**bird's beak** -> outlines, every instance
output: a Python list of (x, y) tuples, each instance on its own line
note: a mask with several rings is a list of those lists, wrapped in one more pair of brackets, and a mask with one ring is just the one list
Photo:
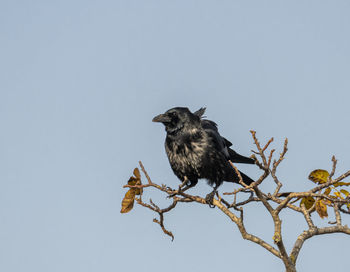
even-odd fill
[(168, 116), (164, 114), (162, 114), (155, 116), (152, 120), (152, 122), (157, 122), (166, 123), (171, 121), (171, 120)]

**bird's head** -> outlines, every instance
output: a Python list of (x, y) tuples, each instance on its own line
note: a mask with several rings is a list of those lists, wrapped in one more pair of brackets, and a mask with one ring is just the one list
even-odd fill
[[(200, 127), (200, 118), (204, 112), (203, 108), (193, 114), (188, 108), (182, 107), (177, 107), (168, 110), (163, 114), (158, 115), (152, 119), (153, 122), (158, 122), (163, 123), (168, 134), (175, 134), (182, 131), (186, 131), (193, 130)], [(196, 113), (199, 112), (199, 114)]]

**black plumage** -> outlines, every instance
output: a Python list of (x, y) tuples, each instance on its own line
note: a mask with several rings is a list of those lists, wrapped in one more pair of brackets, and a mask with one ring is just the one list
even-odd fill
[[(152, 122), (160, 122), (164, 124), (167, 134), (165, 144), (166, 152), (172, 169), (176, 176), (182, 181), (186, 180), (187, 189), (197, 184), (198, 179), (206, 179), (210, 185), (214, 187), (214, 191), (206, 197), (211, 201), (217, 188), (225, 181), (239, 183), (239, 177), (231, 166), (229, 160), (235, 163), (241, 163), (254, 164), (254, 160), (250, 158), (240, 155), (230, 148), (232, 143), (220, 135), (215, 122), (202, 118), (206, 108), (202, 108), (192, 114), (188, 108), (180, 107), (170, 109), (166, 112), (155, 117)], [(240, 171), (244, 183), (248, 185), (254, 181)]]

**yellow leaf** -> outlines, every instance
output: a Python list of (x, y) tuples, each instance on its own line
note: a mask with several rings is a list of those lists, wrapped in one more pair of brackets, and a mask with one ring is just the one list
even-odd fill
[(141, 188), (135, 188), (135, 194), (137, 195), (141, 195), (143, 193), (143, 189)]
[[(126, 213), (132, 210), (134, 204), (135, 196), (137, 195), (141, 195), (143, 191), (142, 188), (130, 188), (125, 195), (122, 201), (122, 207), (120, 212), (122, 213)], [(135, 168), (133, 172), (134, 176), (131, 176), (128, 181), (127, 184), (132, 186), (137, 185), (141, 185), (141, 179), (140, 172), (138, 168)]]
[(134, 176), (138, 179), (142, 179), (140, 177), (140, 172), (138, 168), (135, 168), (133, 172)]
[(305, 197), (301, 200), (300, 205), (301, 207), (302, 205), (303, 204), (304, 204), (306, 209), (308, 210), (314, 205), (315, 199), (313, 197), (309, 196), (307, 197)]
[(341, 194), (338, 192), (334, 192), (334, 195), (339, 198), (342, 198)]
[(315, 207), (317, 212), (321, 218), (323, 218), (328, 217), (327, 208), (327, 207), (323, 202), (322, 200), (318, 200), (316, 203)]
[(332, 185), (336, 186), (334, 187), (343, 186), (349, 186), (350, 184), (350, 182), (338, 182)]
[(135, 189), (131, 188), (132, 189), (128, 190), (124, 197), (122, 201), (122, 207), (120, 212), (122, 213), (126, 213), (132, 210), (134, 204), (135, 194)]
[(332, 189), (330, 188), (326, 188), (324, 192), (325, 195), (329, 195), (329, 193), (330, 193)]
[(341, 189), (340, 192), (343, 193), (347, 198), (349, 196), (349, 192), (347, 190)]
[(128, 183), (127, 181), (128, 185), (132, 185), (132, 186), (137, 184), (138, 179), (132, 176), (131, 176), (128, 181)]
[(141, 195), (143, 193), (143, 189), (141, 188), (135, 188), (135, 194), (137, 195)]
[(328, 171), (320, 169), (316, 169), (318, 170), (315, 170), (310, 173), (308, 178), (315, 183), (322, 184), (327, 182), (327, 179), (329, 175)]
[[(139, 168), (135, 168), (133, 172), (133, 173), (135, 176), (136, 177), (132, 176), (131, 176), (128, 181), (128, 185), (141, 185), (141, 180), (140, 173), (138, 169)], [(142, 188), (131, 188), (135, 190), (135, 194), (137, 195), (141, 195), (143, 191)]]

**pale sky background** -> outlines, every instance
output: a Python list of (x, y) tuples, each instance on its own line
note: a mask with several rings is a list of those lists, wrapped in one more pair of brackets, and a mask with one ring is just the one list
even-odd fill
[[(275, 140), (273, 147), (281, 151), (284, 137), (289, 139), (289, 151), (277, 174), (285, 185), (282, 190), (305, 190), (313, 186), (306, 176), (315, 168), (330, 169), (333, 153), (339, 161), (336, 177), (350, 168), (349, 150), (350, 52), (350, 1), (191, 1), (132, 1), (4, 1), (0, 3), (0, 253), (0, 271), (11, 272), (180, 271), (284, 271), (282, 262), (262, 248), (242, 239), (236, 227), (218, 210), (195, 204), (182, 205), (166, 216), (165, 224), (176, 235), (173, 243), (152, 220), (155, 214), (138, 206), (128, 214), (120, 214), (120, 202), (126, 190), (122, 188), (141, 159), (154, 181), (176, 187), (180, 183), (170, 169), (163, 146), (165, 132), (163, 126), (150, 122), (154, 116), (174, 106), (188, 106), (192, 111), (206, 105), (208, 118), (216, 121), (222, 134), (234, 143), (236, 151), (248, 156), (254, 147), (249, 130), (254, 129), (262, 142), (273, 136)], [(347, 271), (350, 237), (341, 234), (314, 238), (306, 242), (297, 265), (298, 271)], [(272, 222), (265, 211), (253, 205), (245, 212), (247, 230), (261, 236), (271, 244), (273, 233)], [(301, 216), (283, 212), (283, 224), (285, 243), (289, 252), (297, 236), (306, 226)], [(163, 205), (169, 202), (162, 195), (147, 190), (145, 197)], [(202, 180), (191, 192), (204, 196), (212, 189)], [(257, 178), (261, 171), (253, 166), (240, 166), (250, 177)], [(264, 190), (272, 189), (273, 183), (270, 179), (265, 182)], [(220, 190), (232, 190), (235, 186), (228, 184)], [(350, 225), (349, 215), (343, 220)], [(326, 223), (332, 218), (317, 221)]]

